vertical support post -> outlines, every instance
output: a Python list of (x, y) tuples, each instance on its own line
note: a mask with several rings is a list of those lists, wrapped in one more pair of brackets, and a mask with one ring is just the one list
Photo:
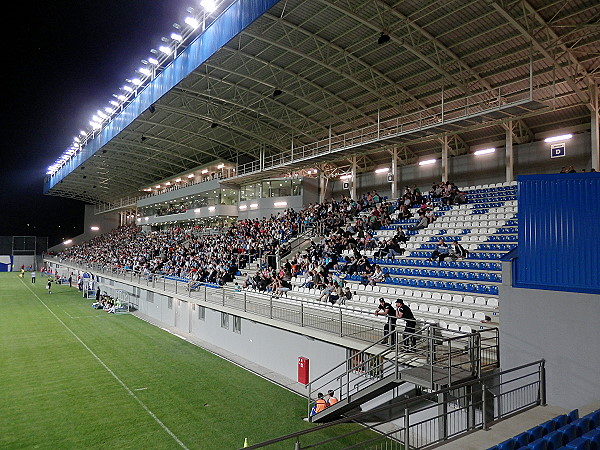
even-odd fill
[(482, 406), (482, 428), (485, 432), (486, 431), (488, 430), (487, 419), (487, 409), (488, 405), (486, 391), (486, 387), (485, 383), (481, 383)]
[(441, 176), (442, 182), (444, 182), (448, 181), (448, 139), (447, 135), (444, 135), (443, 140), (442, 155), (442, 159)]
[(506, 182), (510, 182), (514, 180), (514, 164), (513, 141), (513, 124), (512, 120), (507, 122), (506, 126), (505, 143), (505, 156), (506, 178)]
[(546, 406), (546, 379), (545, 364), (545, 360), (542, 360), (542, 361), (540, 365), (540, 405), (542, 406)]
[(404, 449), (407, 450), (410, 448), (410, 435), (409, 430), (410, 426), (409, 413), (409, 409), (405, 407), (404, 414), (404, 439), (403, 445), (404, 443)]
[(351, 189), (350, 191), (352, 200), (356, 200), (357, 198), (357, 167), (356, 156), (353, 156), (352, 158), (351, 175), (352, 173), (351, 185)]
[(600, 133), (599, 124), (600, 120), (599, 116), (600, 112), (599, 108), (598, 89), (596, 82), (593, 79), (590, 84), (591, 115), (591, 153), (592, 151), (591, 160), (592, 168), (600, 172)]
[(326, 178), (324, 174), (323, 170), (319, 169), (319, 197), (320, 201), (318, 202), (323, 203), (325, 199), (326, 183)]
[(398, 150), (395, 146), (392, 151), (392, 169), (391, 173), (392, 177), (391, 190), (391, 199), (395, 199), (399, 197), (398, 192), (398, 182), (397, 178), (398, 168)]
[(438, 431), (438, 435), (440, 439), (446, 440), (448, 437), (448, 425), (447, 414), (448, 410), (447, 405), (447, 395), (446, 391), (441, 393), (438, 393), (437, 398)]

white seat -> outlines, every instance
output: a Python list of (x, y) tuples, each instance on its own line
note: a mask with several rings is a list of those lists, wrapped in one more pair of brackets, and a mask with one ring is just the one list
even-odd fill
[(497, 308), (499, 306), (498, 303), (498, 299), (494, 298), (489, 298), (487, 301), (487, 305), (491, 307)]
[(452, 308), (450, 311), (450, 315), (452, 316), (459, 317), (461, 316), (461, 311), (457, 308)]
[(461, 318), (462, 317), (466, 319), (473, 319), (473, 312), (470, 310), (463, 310), (461, 314)]
[(435, 300), (441, 300), (442, 298), (442, 294), (438, 292), (433, 292), (432, 295), (432, 299)]
[(384, 286), (380, 286), (382, 287), (379, 287), (379, 292), (383, 294), (387, 294), (388, 292), (388, 288)]
[(478, 311), (473, 314), (473, 318), (481, 322), (481, 321), (485, 321), (485, 314), (482, 312)]
[(428, 291), (423, 291), (422, 294), (422, 298), (427, 299), (431, 299), (432, 297), (432, 293)]
[(428, 311), (429, 313), (438, 314), (439, 310), (438, 306), (436, 305), (429, 305)]
[(443, 293), (445, 294), (442, 294), (441, 300), (445, 302), (451, 302), (452, 298), (451, 294)]
[(438, 313), (441, 315), (450, 315), (450, 309), (448, 307), (442, 306), (441, 308), (440, 306)]
[(416, 298), (421, 298), (422, 296), (422, 291), (415, 290), (414, 292), (413, 290), (413, 297)]
[(464, 296), (463, 299), (463, 303), (468, 304), (473, 304), (475, 301), (473, 296)]
[(472, 330), (470, 326), (468, 325), (462, 325), (459, 330), (462, 332), (469, 333), (469, 334), (472, 333)]
[(424, 312), (428, 312), (429, 310), (428, 305), (423, 303), (421, 305), (420, 303), (418, 310)]
[(476, 297), (474, 300), (474, 304), (478, 305), (479, 306), (486, 306), (487, 304), (487, 302), (485, 298), (483, 297)]
[(462, 303), (463, 299), (463, 296), (459, 294), (456, 294), (452, 295), (452, 302), (461, 303)]

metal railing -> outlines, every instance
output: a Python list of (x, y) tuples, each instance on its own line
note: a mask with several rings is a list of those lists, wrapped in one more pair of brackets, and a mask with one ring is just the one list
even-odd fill
[[(358, 414), (350, 415), (332, 422), (249, 446), (250, 450), (268, 447), (300, 449), (307, 448), (331, 448), (332, 441), (337, 439), (354, 440), (354, 444), (343, 448), (416, 450), (430, 448), (480, 429), (486, 429), (492, 424), (536, 406), (546, 404), (545, 360), (538, 360), (512, 369), (490, 374), (453, 386), (381, 406)], [(350, 422), (359, 422), (376, 433), (366, 433), (363, 427), (344, 432), (340, 427)], [(317, 441), (314, 434), (327, 429), (335, 438)]]
[[(57, 265), (98, 275), (145, 289), (170, 295), (199, 304), (205, 303), (214, 305), (216, 309), (245, 312), (256, 318), (274, 319), (315, 332), (323, 332), (369, 344), (382, 339), (384, 322), (370, 311), (344, 305), (332, 305), (328, 302), (308, 299), (299, 300), (285, 297), (275, 298), (270, 294), (251, 290), (238, 291), (232, 286), (220, 286), (192, 281), (179, 277), (140, 273), (126, 268), (94, 263), (80, 264), (45, 256), (45, 261)], [(498, 360), (493, 356), (497, 351), (498, 336), (496, 330), (490, 330), (490, 336), (480, 348), (481, 366), (496, 364)], [(429, 330), (427, 322), (417, 319), (416, 339), (420, 342), (423, 338), (428, 342), (436, 338), (424, 336)], [(463, 352), (456, 341), (454, 351)], [(404, 329), (399, 320), (398, 333)]]
[[(333, 390), (339, 394), (340, 399), (347, 399), (359, 395), (362, 390), (366, 389), (387, 378), (391, 383), (406, 381), (434, 390), (441, 386), (450, 386), (469, 378), (480, 377), (483, 371), (498, 367), (498, 359), (491, 355), (498, 353), (498, 330), (493, 328), (470, 333), (443, 329), (434, 324), (423, 323), (419, 330), (412, 333), (398, 330), (376, 341), (361, 351), (353, 352), (348, 358), (321, 375), (313, 379), (308, 385), (307, 404), (309, 413), (316, 397), (313, 393)], [(416, 345), (410, 353), (404, 350), (412, 339)], [(390, 348), (383, 342), (389, 339), (393, 344)], [(411, 373), (410, 368), (419, 368), (418, 373)]]

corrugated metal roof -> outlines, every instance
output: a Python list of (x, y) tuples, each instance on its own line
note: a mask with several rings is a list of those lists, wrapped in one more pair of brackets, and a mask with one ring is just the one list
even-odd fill
[[(442, 104), (468, 103), (474, 93), (491, 101), (509, 85), (527, 91), (532, 59), (535, 98), (548, 102), (550, 108), (537, 113), (525, 109), (522, 114), (532, 134), (565, 124), (580, 124), (585, 121), (588, 78), (599, 71), (600, 37), (600, 3), (589, 0), (548, 3), (543, 0), (489, 2), (483, 0), (461, 1), (408, 0), (391, 4), (385, 1), (359, 0), (289, 0), (279, 2), (156, 102), (154, 112), (145, 111), (85, 163), (86, 179), (76, 168), (48, 193), (77, 198), (93, 203), (112, 202), (123, 197), (133, 196), (156, 182), (219, 160), (243, 163), (257, 160), (262, 151), (268, 156), (288, 151), (291, 147), (314, 142), (374, 124), (379, 120), (402, 119), (413, 113), (440, 114)], [(499, 139), (505, 131), (497, 122), (481, 120), (450, 133), (459, 133), (465, 148), (487, 139)], [(441, 129), (402, 137), (395, 143), (411, 149), (407, 163), (438, 148)], [(372, 162), (389, 160), (389, 141), (365, 150)], [(350, 150), (331, 156), (331, 165), (357, 151)], [(389, 43), (377, 44), (382, 31), (390, 37)]]

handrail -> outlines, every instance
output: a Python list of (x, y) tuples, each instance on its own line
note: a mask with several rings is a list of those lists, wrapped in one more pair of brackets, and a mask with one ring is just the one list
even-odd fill
[[(516, 381), (523, 380), (534, 375), (539, 376), (536, 381), (507, 390), (512, 392), (533, 385), (539, 385), (538, 394), (536, 404), (545, 405), (542, 394), (545, 389), (545, 360), (541, 359), (505, 370), (498, 373), (488, 374), (474, 380), (469, 380), (451, 387), (444, 388), (419, 397), (402, 400), (393, 408), (397, 410), (403, 410), (410, 415), (421, 413), (431, 408), (438, 408), (438, 403), (415, 410), (411, 408), (427, 399), (435, 401), (440, 398), (445, 398), (444, 393), (459, 392), (468, 386), (477, 387), (490, 393), (489, 388), (494, 387), (507, 386)], [(256, 449), (270, 446), (285, 441), (295, 440), (299, 449), (299, 438), (303, 436), (308, 435), (346, 423), (352, 422), (365, 423), (367, 418), (372, 418), (380, 412), (384, 413), (390, 410), (390, 406), (386, 404), (364, 412), (340, 418), (324, 424), (316, 425), (312, 428), (292, 433), (248, 446), (249, 449)], [(454, 435), (465, 434), (475, 428), (486, 428), (488, 423), (481, 400), (475, 403), (471, 395), (463, 395), (465, 402), (471, 407), (478, 407), (482, 409), (482, 416), (480, 421), (471, 425), (466, 424), (465, 429)], [(514, 411), (506, 411), (502, 414), (498, 414), (498, 418), (494, 416), (492, 421), (500, 421), (528, 406), (528, 404), (515, 406)], [(537, 366), (537, 370), (518, 377), (514, 377), (507, 381), (502, 381), (503, 376), (530, 368)], [(381, 438), (397, 440), (393, 435), (398, 434), (404, 434), (405, 430), (404, 426), (400, 426), (392, 431), (381, 434)], [(415, 428), (429, 420), (436, 420), (437, 416), (432, 419), (421, 419), (415, 422), (408, 420), (409, 428)], [(385, 419), (373, 425), (364, 425), (369, 429), (375, 429), (379, 425), (386, 423)], [(357, 433), (356, 430), (336, 437), (345, 437)], [(312, 443), (310, 447), (316, 447), (324, 442)], [(411, 445), (410, 448), (421, 448), (417, 445)], [(405, 448), (409, 448), (406, 441), (404, 441)], [(500, 380), (497, 385), (492, 381)], [(424, 446), (436, 444), (432, 442)], [(508, 391), (503, 388), (502, 392)], [(488, 384), (491, 379), (492, 383)]]

